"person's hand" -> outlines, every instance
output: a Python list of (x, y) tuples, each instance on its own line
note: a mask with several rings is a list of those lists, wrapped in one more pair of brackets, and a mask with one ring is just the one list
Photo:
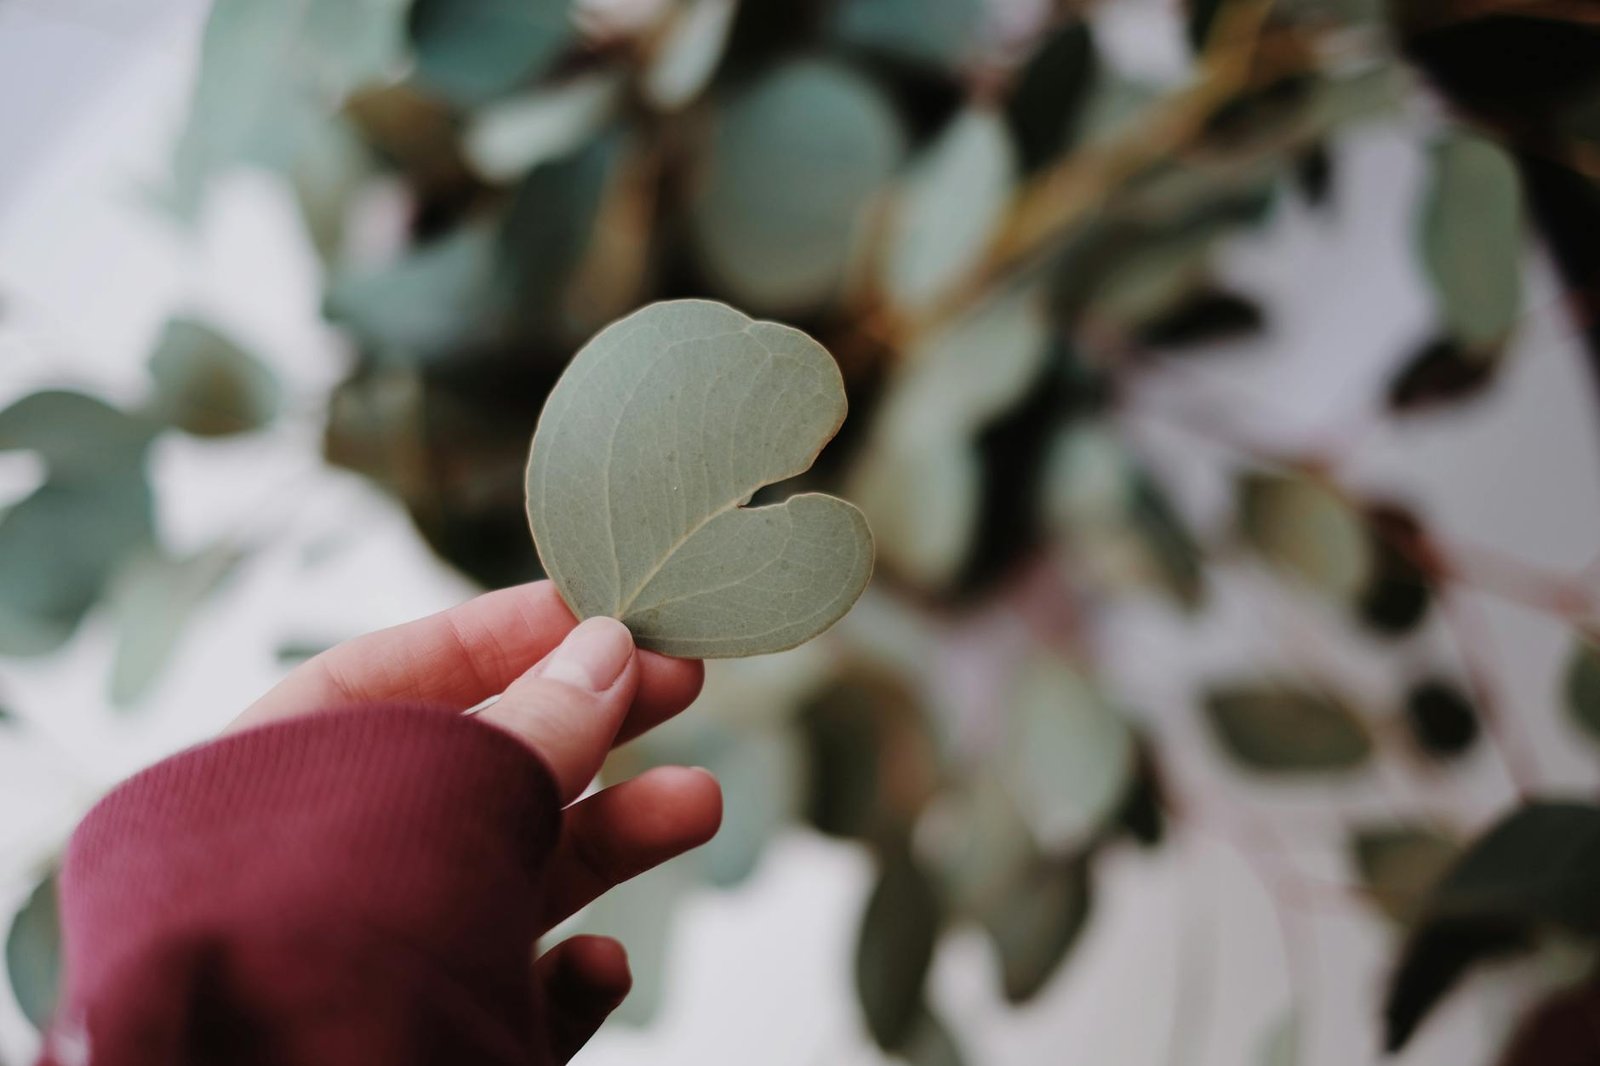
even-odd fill
[[(604, 891), (711, 838), (721, 821), (721, 792), (714, 778), (702, 769), (660, 767), (579, 800), (611, 747), (644, 732), (684, 709), (699, 694), (703, 664), (636, 650), (626, 627), (613, 619), (595, 618), (578, 625), (549, 581), (492, 592), (439, 614), (348, 641), (305, 662), (228, 726), (231, 731), (310, 713), (365, 704), (425, 702), (466, 710), (497, 694), (502, 698), (477, 714), (479, 718), (518, 737), (540, 756), (555, 778), (565, 809), (561, 839), (551, 860), (540, 930), (544, 933)], [(625, 997), (631, 982), (625, 953), (615, 940), (578, 935), (548, 950), (534, 964), (535, 979), (547, 998), (553, 1056), (564, 1063)]]

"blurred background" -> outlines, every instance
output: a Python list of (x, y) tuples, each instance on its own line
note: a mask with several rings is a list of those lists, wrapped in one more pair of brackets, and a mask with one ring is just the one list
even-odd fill
[(578, 345), (612, 318), (655, 299), (705, 295), (809, 330), (840, 361), (852, 402), (846, 428), (801, 483), (844, 493), (869, 513), (880, 551), (873, 586), (839, 627), (794, 653), (712, 665), (705, 696), (685, 717), (615, 755), (613, 777), (662, 761), (708, 765), (723, 779), (728, 819), (716, 842), (623, 888), (576, 920), (629, 945), (637, 988), (582, 1063), (1309, 1065), (1600, 1063), (1600, 773), (1600, 442), (1595, 420), (1600, 319), (1600, 19), (1586, 0), (292, 0), (0, 0), (0, 927), (6, 932), (0, 1063), (28, 1063), (58, 970), (52, 871), (67, 832), (102, 791), (150, 761), (209, 736), (293, 665), (333, 643), (539, 574), (522, 507), (522, 463), (543, 398)]

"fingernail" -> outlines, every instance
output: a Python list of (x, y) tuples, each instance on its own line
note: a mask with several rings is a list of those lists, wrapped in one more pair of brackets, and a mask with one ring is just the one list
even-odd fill
[(630, 633), (621, 622), (613, 618), (597, 616), (581, 622), (544, 661), (539, 676), (598, 694), (607, 690), (615, 683), (631, 658), (634, 648)]

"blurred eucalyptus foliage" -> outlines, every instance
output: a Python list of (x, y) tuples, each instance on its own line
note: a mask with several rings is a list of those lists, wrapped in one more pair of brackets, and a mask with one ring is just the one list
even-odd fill
[[(842, 491), (868, 511), (879, 541), (879, 576), (854, 614), (814, 644), (767, 660), (718, 664), (695, 711), (614, 757), (613, 776), (667, 760), (710, 766), (728, 789), (728, 823), (712, 846), (612, 894), (590, 918), (628, 940), (639, 982), (627, 1012), (650, 1015), (672, 902), (696, 879), (729, 885), (748, 875), (774, 832), (798, 822), (869, 848), (880, 870), (860, 927), (856, 974), (866, 1028), (879, 1045), (927, 1066), (961, 1062), (960, 1040), (931, 1009), (925, 987), (936, 944), (952, 927), (980, 928), (992, 943), (1006, 999), (1026, 1002), (1059, 970), (1093, 914), (1095, 863), (1110, 848), (1156, 845), (1185, 805), (1163, 785), (1164, 744), (1104, 690), (1092, 623), (1107, 601), (1148, 598), (1203, 619), (1214, 564), (1242, 554), (1374, 640), (1403, 641), (1462, 576), (1421, 513), (1344, 487), (1319, 455), (1242, 455), (1232, 521), (1198, 529), (1118, 419), (1122, 399), (1144, 369), (1271, 326), (1271, 311), (1216, 278), (1218, 242), (1261, 225), (1286, 197), (1337, 210), (1330, 142), (1353, 123), (1421, 110), (1432, 144), (1414, 224), (1416, 255), (1435, 296), (1437, 330), (1398, 362), (1385, 402), (1394, 418), (1469, 399), (1492, 385), (1521, 313), (1525, 242), (1541, 234), (1567, 277), (1584, 327), (1600, 320), (1600, 25), (1577, 0), (1191, 0), (1183, 27), (1194, 58), (1184, 78), (1159, 84), (1119, 67), (1097, 38), (1098, 5), (1022, 0), (216, 0), (167, 203), (193, 218), (213, 177), (241, 166), (269, 169), (291, 186), (325, 270), (325, 311), (358, 353), (354, 370), (326, 400), (325, 456), (392, 491), (439, 557), (488, 587), (538, 576), (521, 502), (523, 461), (541, 401), (576, 346), (607, 321), (652, 299), (704, 295), (808, 329), (836, 355), (851, 393), (852, 419), (805, 482)], [(39, 452), (48, 477), (0, 520), (0, 651), (49, 652), (102, 600), (127, 618), (112, 691), (135, 701), (174, 643), (184, 616), (239, 560), (238, 547), (171, 559), (155, 544), (143, 455), (158, 433), (245, 434), (271, 421), (281, 400), (266, 368), (207, 324), (173, 321), (151, 359), (150, 402), (126, 411), (77, 393), (39, 392), (0, 412), (0, 446)], [(1433, 823), (1352, 826), (1351, 863), (1404, 941), (1387, 1013), (1394, 1047), (1476, 960), (1527, 947), (1548, 929), (1600, 936), (1600, 806), (1530, 802), (1474, 844)], [(1288, 783), (1361, 773), (1383, 752), (1446, 765), (1495, 725), (1481, 685), (1443, 661), (1419, 678), (1396, 715), (1362, 705), (1328, 678), (1243, 671), (1196, 697), (1206, 730), (1244, 776)], [(1600, 631), (1575, 635), (1568, 698), (1580, 728), (1600, 737)], [(1528, 1020), (1503, 1062), (1551, 1062), (1536, 1049), (1600, 990), (1582, 982)], [(14, 981), (43, 973), (45, 896), (35, 893), (11, 933)], [(1294, 1027), (1268, 1034), (1271, 1062), (1294, 1061)]]

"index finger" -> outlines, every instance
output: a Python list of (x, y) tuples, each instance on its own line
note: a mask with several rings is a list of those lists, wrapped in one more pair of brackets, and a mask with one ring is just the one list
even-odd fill
[[(437, 703), (463, 710), (501, 692), (560, 642), (577, 621), (550, 581), (540, 581), (490, 592), (425, 618), (354, 638), (306, 661), (248, 709), (228, 728), (239, 729), (315, 711), (362, 704), (402, 702)], [(640, 690), (619, 739), (634, 736), (683, 709), (697, 696), (704, 676), (702, 663), (640, 651)]]

